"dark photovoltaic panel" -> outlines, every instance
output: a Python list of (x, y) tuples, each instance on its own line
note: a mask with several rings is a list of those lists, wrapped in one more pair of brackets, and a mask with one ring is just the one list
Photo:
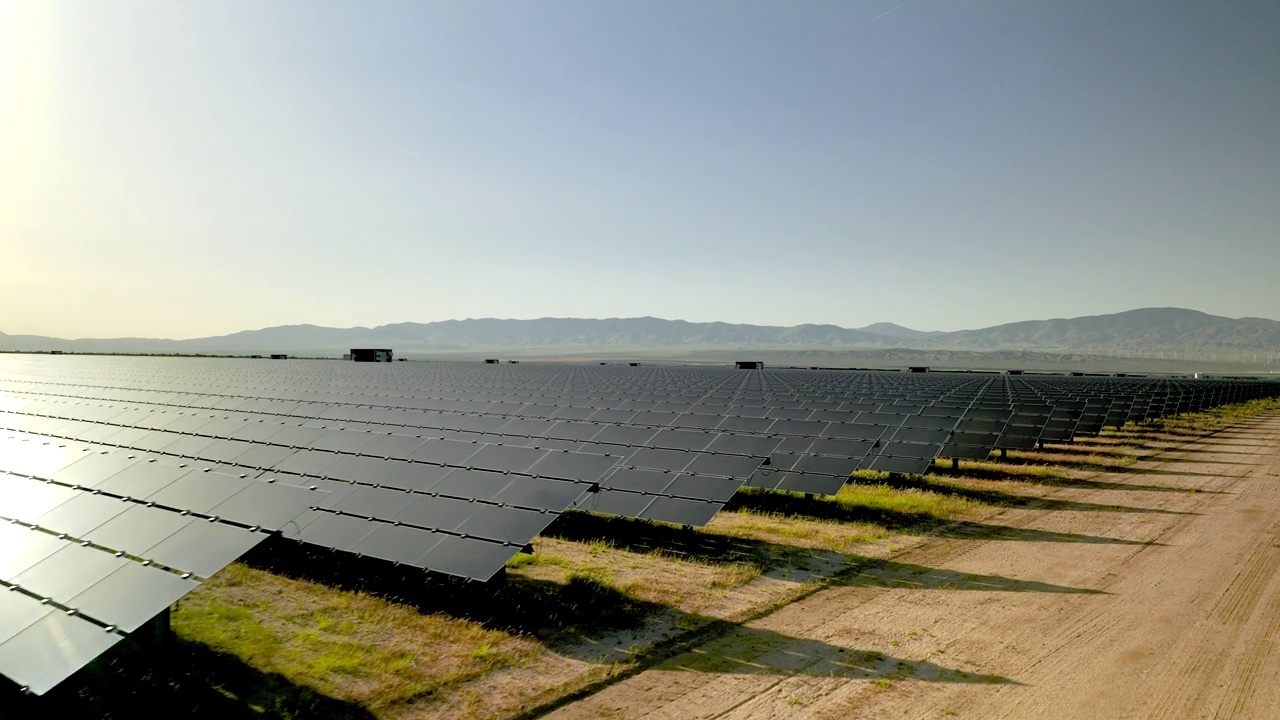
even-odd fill
[(202, 516), (188, 507), (168, 508), (150, 500), (190, 475), (208, 481), (226, 476), (163, 462), (154, 457), (90, 443), (68, 442), (26, 432), (0, 432), (0, 584), (6, 605), (0, 613), (0, 672), (32, 693), (43, 693), (159, 613), (217, 571), (266, 538), (266, 529), (276, 529), (311, 506), (322, 493), (236, 477), (236, 490), (210, 509), (217, 514)]
[[(44, 693), (196, 587), (200, 578), (208, 577), (268, 536), (264, 533), (207, 519), (197, 519), (132, 500), (0, 471), (0, 672), (32, 693)], [(203, 526), (220, 528), (220, 537), (204, 536), (200, 542), (178, 548), (173, 540)], [(11, 445), (0, 450), (0, 458), (13, 457)]]
[(409, 363), (371, 366), (334, 362), (12, 356), (0, 360), (0, 552), (1, 581), (11, 586), (0, 630), (0, 671), (36, 691), (46, 689), (271, 532), (337, 550), (476, 579), (485, 579), (568, 508), (689, 525), (705, 524), (743, 485), (818, 494), (836, 494), (854, 470), (923, 473), (937, 457), (985, 459), (995, 448), (1026, 448), (1098, 433), (1101, 428), (1276, 394), (1277, 383), (1243, 380), (991, 375), (551, 364)]

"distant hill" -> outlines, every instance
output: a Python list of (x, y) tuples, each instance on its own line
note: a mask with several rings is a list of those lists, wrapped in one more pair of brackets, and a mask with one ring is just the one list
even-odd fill
[(924, 332), (885, 322), (858, 329), (809, 324), (787, 327), (712, 322), (698, 323), (649, 317), (600, 319), (546, 318), (533, 320), (473, 319), (423, 323), (400, 323), (373, 327), (333, 328), (310, 325), (292, 325), (245, 331), (223, 336), (183, 340), (131, 338), (70, 340), (24, 335), (0, 335), (0, 350), (213, 354), (265, 354), (275, 352), (335, 356), (353, 347), (390, 347), (403, 354), (498, 352), (517, 354), (584, 351), (670, 350), (683, 356), (721, 350), (829, 351), (906, 349), (964, 351), (1011, 351), (1102, 354), (1141, 352), (1202, 353), (1280, 352), (1280, 322), (1259, 318), (1232, 319), (1178, 308), (1148, 308), (1107, 315), (1020, 322), (979, 329), (950, 332)]
[(939, 332), (933, 332), (921, 331), (908, 328), (888, 322), (880, 322), (858, 329), (860, 331), (885, 337), (901, 339), (912, 339), (921, 338), (944, 334)]

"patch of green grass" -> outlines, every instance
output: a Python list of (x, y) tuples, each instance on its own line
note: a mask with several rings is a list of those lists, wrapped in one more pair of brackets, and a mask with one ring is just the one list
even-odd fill
[(882, 483), (874, 485), (851, 483), (844, 486), (832, 501), (843, 509), (866, 508), (942, 520), (951, 520), (974, 508), (977, 503), (968, 499), (947, 494), (920, 490), (901, 490)]
[(364, 593), (341, 590), (298, 579), (285, 578), (235, 563), (182, 601), (173, 612), (172, 625), (178, 637), (233, 656), (264, 674), (278, 674), (292, 684), (313, 688), (331, 697), (353, 701), (374, 710), (433, 696), (500, 668), (520, 666), (544, 651), (537, 643), (466, 620), (440, 615), (423, 615), (416, 610)]

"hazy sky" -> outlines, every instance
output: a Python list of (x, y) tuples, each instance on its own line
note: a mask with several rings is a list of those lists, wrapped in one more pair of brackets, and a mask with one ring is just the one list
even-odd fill
[(290, 323), (348, 326), (475, 317), (658, 317), (790, 325), (809, 322), (855, 327), (882, 320), (942, 330), (1159, 306), (1189, 307), (1223, 315), (1280, 318), (1280, 2), (1068, 0), (861, 0), (746, 2), (510, 2), (72, 2), (0, 0), (0, 332), (75, 336), (194, 337)]

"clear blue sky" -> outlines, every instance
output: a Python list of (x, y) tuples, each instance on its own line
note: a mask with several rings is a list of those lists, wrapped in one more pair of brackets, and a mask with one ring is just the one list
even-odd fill
[(772, 324), (831, 323), (852, 328), (885, 319), (921, 329), (959, 329), (1019, 320), (1096, 314), (1148, 306), (1182, 306), (1230, 316), (1280, 317), (1280, 3), (1179, 0), (712, 2), (82, 2), (0, 0), (0, 331), (72, 337), (138, 335), (183, 338), (291, 323), (345, 326), (474, 317), (659, 317)]

